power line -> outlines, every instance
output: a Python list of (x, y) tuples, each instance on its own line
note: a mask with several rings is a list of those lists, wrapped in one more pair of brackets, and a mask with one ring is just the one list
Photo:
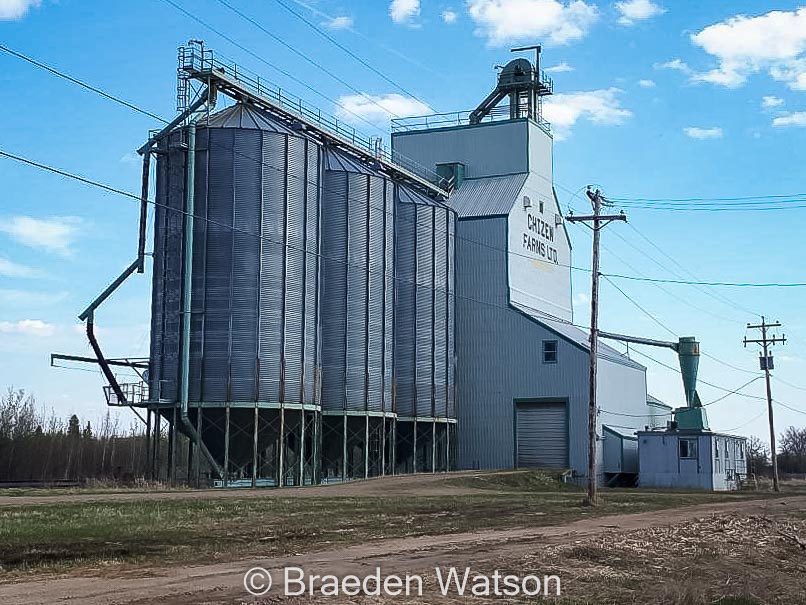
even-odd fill
[[(212, 144), (216, 147), (232, 153), (266, 168), (273, 170), (279, 174), (286, 174), (290, 177), (300, 180), (306, 185), (315, 185), (322, 186), (324, 191), (329, 191), (321, 183), (296, 174), (288, 173), (284, 167), (276, 166), (222, 144)], [(526, 254), (512, 251), (479, 241), (460, 236), (454, 235), (455, 240), (462, 241), (514, 256), (523, 258), (577, 271), (589, 272), (589, 270), (563, 263), (556, 263), (542, 259), (538, 259)], [(139, 108), (114, 96), (107, 93), (96, 87), (86, 86), (88, 88), (108, 99), (127, 107), (143, 113), (148, 113)], [(418, 225), (422, 224), (417, 219), (410, 221), (397, 216), (393, 211), (386, 210), (380, 206), (375, 206), (368, 202), (356, 199), (355, 201), (376, 210), (383, 211), (398, 220)], [(48, 68), (49, 72), (72, 82), (77, 80), (62, 72)], [(436, 229), (438, 233), (447, 234), (447, 229)], [(158, 116), (153, 116), (165, 124), (169, 122)], [(37, 62), (31, 61), (35, 66), (46, 68)], [(73, 176), (64, 171), (60, 176)], [(24, 160), (17, 155), (13, 159)], [(45, 167), (33, 162), (36, 167)], [(117, 189), (116, 194), (121, 192)], [(86, 184), (94, 184), (90, 182)]]
[(719, 201), (726, 202), (752, 200), (767, 199), (776, 199), (800, 197), (806, 197), (806, 192), (801, 193), (787, 194), (769, 194), (750, 196), (726, 197), (700, 197), (678, 198), (623, 197), (621, 198), (607, 198), (612, 201), (617, 202), (628, 202), (632, 201), (651, 202), (706, 202)]
[[(756, 396), (743, 393), (729, 389), (698, 378), (698, 383), (701, 383), (721, 391), (742, 396), (743, 397), (764, 401), (765, 397)], [(657, 364), (678, 374), (681, 374), (681, 370), (658, 360), (651, 356), (636, 348), (635, 347), (634, 352), (652, 361)]]
[(792, 407), (777, 400), (772, 401), (778, 405), (784, 408), (797, 413), (802, 414), (806, 414), (806, 411)]
[[(249, 55), (276, 71), (280, 73), (316, 95), (328, 101), (337, 107), (341, 106), (338, 102), (320, 91), (316, 88), (308, 84), (288, 71), (275, 65), (202, 19), (189, 12), (172, 0), (162, 0), (189, 18), (200, 24)], [(386, 131), (358, 114), (344, 107), (340, 108), (372, 128), (386, 134)]]
[(4, 45), (0, 45), (0, 50), (36, 66), (60, 78), (64, 79), (106, 98), (131, 109), (137, 112), (167, 124), (168, 122), (159, 116), (122, 99), (93, 86), (83, 81), (68, 75)]
[(350, 83), (331, 71), (326, 69), (320, 64), (294, 46), (288, 43), (281, 37), (267, 29), (259, 22), (234, 6), (225, 0), (215, 0), (220, 4), (224, 6), (259, 29), (268, 36), (287, 49), (298, 56), (317, 69), (325, 73), (333, 79), (345, 86), (383, 111), (399, 118), (398, 114), (386, 108), (377, 101), (368, 95), (354, 87)]
[[(730, 320), (709, 310), (696, 305), (686, 298), (678, 295), (676, 293), (660, 284), (652, 284), (666, 295), (700, 312), (722, 321), (733, 324), (737, 323)], [(608, 247), (602, 244), (602, 248), (619, 261), (638, 275), (646, 275), (628, 261)], [(654, 262), (664, 270), (670, 270), (634, 245), (629, 244), (643, 256), (645, 256)], [(626, 243), (631, 243), (617, 232), (613, 233)], [(709, 291), (698, 287), (702, 291), (708, 294), (712, 294)], [(590, 233), (585, 230), (580, 231), (590, 237)], [(627, 226), (631, 226), (629, 222)]]
[(711, 401), (707, 403), (702, 404), (704, 407), (712, 405), (721, 401), (732, 395), (741, 393), (739, 392), (764, 376), (759, 375), (753, 378), (749, 381), (737, 388), (716, 399)]
[[(675, 274), (676, 277), (684, 278), (687, 277), (696, 280), (700, 279), (687, 268), (682, 265), (679, 261), (656, 244), (652, 239), (648, 237), (633, 224), (628, 222), (628, 227), (634, 231), (637, 235), (667, 259), (683, 273), (681, 274)], [(755, 316), (760, 315), (740, 305), (729, 298), (724, 296), (718, 291), (713, 292), (703, 288), (697, 287), (697, 289), (715, 300), (723, 302), (724, 304), (741, 312)], [(674, 274), (674, 271), (669, 271)]]
[(309, 20), (303, 15), (281, 0), (273, 0), (280, 6), (303, 22), (319, 34), (377, 75), (413, 99), (417, 99), (417, 96), (410, 92), (401, 85), (376, 68), (350, 49), (341, 44), (339, 41)]
[[(444, 77), (444, 73), (438, 71), (426, 64), (424, 64), (412, 58), (393, 47), (388, 46), (352, 27), (348, 27), (347, 30), (351, 33), (375, 45), (389, 53), (404, 60), (417, 67), (439, 77)], [(330, 21), (334, 20), (333, 16), (301, 0), (290, 0), (294, 3), (310, 11), (314, 14)]]
[[(0, 150), (0, 155), (21, 163), (91, 186), (131, 199), (139, 203), (142, 200), (140, 196), (82, 176), (76, 175), (60, 169)], [(227, 229), (274, 243), (328, 260), (332, 260), (348, 266), (356, 266), (356, 264), (340, 259), (332, 259), (318, 252), (313, 251), (241, 229), (215, 221), (206, 217), (194, 216), (194, 220), (200, 220)], [(538, 314), (540, 319), (550, 323), (554, 322), (572, 326), (582, 329), (586, 328), (565, 320), (552, 316), (539, 310), (524, 306), (525, 308)], [(438, 291), (444, 291), (458, 299), (465, 299), (471, 302), (510, 311), (508, 307), (460, 295), (454, 292), (448, 292), (440, 288), (429, 288)], [(748, 398), (763, 400), (765, 398), (744, 394), (700, 379), (699, 382), (731, 394), (735, 393)], [(151, 205), (182, 214), (187, 215), (185, 211), (151, 200), (146, 200)], [(674, 372), (681, 373), (678, 369), (663, 363), (636, 349), (637, 353)], [(405, 283), (409, 283), (419, 287), (414, 280), (407, 280), (393, 274), (390, 279)], [(361, 269), (373, 273), (372, 269), (360, 265)]]
[(783, 384), (795, 389), (803, 391), (806, 391), (806, 388), (801, 386), (796, 385), (784, 380), (777, 376), (772, 376), (774, 379)]
[[(332, 258), (319, 252), (267, 237), (259, 233), (255, 233), (205, 217), (193, 215), (193, 219), (205, 222), (221, 228), (253, 237), (326, 260), (335, 262), (365, 271), (369, 274), (378, 273), (379, 271), (359, 264), (338, 258)], [(0, 156), (73, 180), (140, 202), (142, 197), (100, 182), (78, 175), (32, 160), (0, 150)], [(450, 292), (443, 288), (433, 287), (426, 287), (426, 289), (444, 293), (458, 299), (464, 299), (478, 304), (509, 311), (511, 307), (488, 302), (460, 295), (454, 291)], [(556, 317), (526, 305), (521, 305), (527, 310), (541, 316), (534, 318), (549, 322), (571, 325), (581, 329), (585, 328), (563, 319)], [(148, 204), (187, 216), (187, 211), (152, 200), (146, 200)], [(412, 285), (418, 288), (424, 288), (413, 279), (405, 279), (393, 274), (388, 276), (391, 280)]]
[(674, 338), (678, 338), (677, 334), (669, 328), (643, 307), (616, 284), (608, 277), (604, 276), (606, 281), (609, 283), (646, 316), (667, 332), (671, 334)]
[(749, 207), (735, 205), (709, 206), (705, 207), (699, 206), (678, 206), (654, 204), (630, 204), (618, 203), (618, 205), (631, 210), (646, 210), (676, 212), (744, 212), (767, 211), (786, 210), (786, 211), (806, 208), (806, 205), (798, 202), (806, 202), (806, 200), (790, 200), (797, 203), (783, 205), (779, 204), (773, 205), (766, 204)]
[(614, 202), (743, 202), (749, 200), (766, 200), (800, 198), (806, 198), (806, 192), (800, 193), (767, 194), (759, 195), (747, 195), (736, 197), (663, 197), (658, 198), (646, 197), (612, 197), (607, 199)]
[(754, 422), (763, 416), (767, 412), (763, 409), (760, 413), (741, 425), (734, 427), (730, 429), (719, 431), (717, 432), (731, 433), (740, 429)]
[[(678, 338), (677, 334), (671, 329), (659, 320), (625, 292), (609, 278), (605, 277), (606, 280), (628, 300), (654, 322), (673, 336), (673, 337)], [(701, 352), (702, 355), (722, 365), (741, 372), (754, 375), (761, 378), (761, 375), (746, 369), (740, 368), (722, 360), (706, 352)]]
[(739, 287), (762, 288), (783, 288), (806, 287), (806, 282), (791, 282), (787, 283), (765, 282), (721, 282), (709, 281), (679, 280), (664, 278), (655, 278), (617, 274), (602, 274), (603, 276), (612, 278), (659, 283), (663, 283), (692, 286), (697, 285), (712, 287)]
[[(86, 85), (70, 75), (46, 66), (32, 59), (25, 57), (32, 64), (48, 71), (52, 74), (80, 85), (106, 98), (136, 111), (149, 115), (162, 122), (167, 124), (168, 120), (144, 110), (112, 95), (94, 86)], [(555, 263), (541, 259), (537, 259), (528, 255), (503, 249), (486, 243), (454, 235), (456, 239), (488, 248), (514, 256), (518, 256), (532, 260), (577, 271), (591, 272), (590, 270), (562, 263)], [(284, 167), (275, 166), (226, 146), (217, 144), (218, 147), (280, 173), (286, 173)], [(543, 174), (536, 175), (550, 184), (573, 194), (571, 189), (559, 183), (554, 182)], [(317, 182), (295, 174), (288, 173), (288, 176), (301, 180), (306, 184), (317, 184)], [(371, 208), (378, 210), (385, 210), (381, 207), (377, 207), (360, 200), (359, 202), (367, 205)], [(421, 224), (415, 220), (414, 224)], [(445, 233), (445, 229), (438, 232)], [(177, 6), (178, 9), (184, 12), (181, 8)], [(398, 217), (397, 220), (405, 220)], [(393, 213), (386, 211), (389, 215)]]

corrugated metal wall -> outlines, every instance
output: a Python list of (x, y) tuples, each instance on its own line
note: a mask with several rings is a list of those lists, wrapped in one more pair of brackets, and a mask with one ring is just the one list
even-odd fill
[(479, 125), (395, 133), (392, 144), (394, 152), (429, 169), (433, 170), (437, 163), (461, 162), (466, 165), (466, 179), (494, 176), (508, 175), (528, 172), (528, 132), (526, 127), (527, 121), (523, 120), (490, 122)]
[(179, 371), (181, 289), (182, 277), (183, 225), (185, 153), (179, 146), (179, 136), (175, 135), (161, 142), (157, 161), (155, 222), (154, 227), (154, 264), (152, 298), (152, 328), (150, 376), (150, 391), (162, 399), (172, 401), (178, 399)]
[(322, 249), (322, 406), (329, 410), (353, 410), (392, 411), (393, 290), (391, 284), (394, 273), (393, 241), (394, 235), (394, 184), (382, 174), (369, 171), (353, 172), (349, 162), (340, 163), (333, 158), (324, 174)]
[[(221, 402), (226, 401), (313, 402), (317, 361), (317, 326), (319, 202), (319, 148), (312, 140), (285, 132), (232, 127), (225, 125), (200, 128), (197, 136), (195, 214), (202, 219), (194, 222), (194, 267), (192, 279), (190, 394), (191, 401)], [(157, 201), (179, 211), (171, 211), (159, 204), (156, 214), (152, 308), (152, 388), (167, 400), (178, 398), (179, 368), (178, 360), (181, 305), (185, 152), (178, 146), (181, 134), (176, 133), (163, 143), (157, 166)]]
[[(583, 475), (587, 465), (588, 351), (551, 329), (550, 323), (543, 325), (511, 306), (507, 298), (507, 218), (459, 220), (456, 240), (457, 304), (457, 341), (459, 400), (459, 468), (512, 468), (515, 462), (514, 419), (516, 401), (545, 400), (567, 400), (569, 435), (568, 465)], [(624, 366), (600, 358), (599, 388), (610, 408), (633, 412), (645, 397), (645, 375), (642, 369)], [(557, 340), (557, 364), (542, 364), (542, 344), (544, 340)], [(632, 394), (642, 391), (636, 400)]]
[(396, 410), (399, 416), (440, 417), (455, 417), (454, 385), (454, 277), (453, 262), (455, 217), (448, 209), (400, 186), (398, 193), (395, 260), (396, 264), (396, 327), (395, 350)]

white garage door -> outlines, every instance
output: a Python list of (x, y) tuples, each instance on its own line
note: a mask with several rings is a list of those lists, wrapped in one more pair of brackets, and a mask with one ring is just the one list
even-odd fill
[(549, 402), (547, 403), (518, 403), (516, 409), (516, 437), (517, 467), (522, 468), (536, 467), (564, 469), (568, 467), (568, 442), (566, 412), (566, 404), (562, 402)]

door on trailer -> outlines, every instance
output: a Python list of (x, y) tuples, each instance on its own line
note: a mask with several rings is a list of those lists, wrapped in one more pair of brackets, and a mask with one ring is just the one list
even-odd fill
[(539, 468), (568, 469), (568, 432), (566, 403), (562, 401), (521, 402), (516, 403), (515, 431), (516, 435), (516, 467), (521, 468)]

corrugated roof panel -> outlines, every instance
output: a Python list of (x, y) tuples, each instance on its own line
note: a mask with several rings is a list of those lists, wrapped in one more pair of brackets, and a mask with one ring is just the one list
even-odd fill
[(335, 148), (329, 146), (325, 148), (324, 160), (325, 164), (325, 170), (340, 171), (378, 176), (382, 176), (379, 171), (370, 169), (366, 164), (359, 161), (348, 154), (342, 152)]
[(508, 215), (528, 176), (525, 172), (512, 175), (471, 179), (465, 180), (449, 199), (449, 205), (456, 210), (459, 218), (489, 216)]
[(295, 131), (276, 119), (266, 112), (253, 106), (242, 103), (238, 103), (211, 115), (206, 125), (216, 128), (232, 128), (253, 129), (305, 136), (304, 133)]

